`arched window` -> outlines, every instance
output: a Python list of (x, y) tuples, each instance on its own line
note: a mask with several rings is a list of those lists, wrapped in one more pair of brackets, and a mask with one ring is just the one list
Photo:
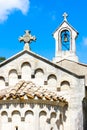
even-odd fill
[(26, 81), (29, 81), (31, 78), (31, 66), (28, 62), (24, 62), (26, 63), (23, 63), (21, 67), (22, 71), (22, 79)]
[(52, 74), (48, 76), (48, 89), (55, 90), (57, 89), (57, 79), (55, 75)]
[(70, 83), (67, 81), (62, 81), (60, 87), (61, 85), (61, 90), (69, 90), (70, 88)]
[(14, 69), (10, 71), (9, 74), (9, 84), (10, 86), (14, 86), (18, 81), (17, 71)]

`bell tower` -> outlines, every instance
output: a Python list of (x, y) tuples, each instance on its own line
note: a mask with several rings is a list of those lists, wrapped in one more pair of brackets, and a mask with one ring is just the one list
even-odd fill
[(78, 57), (76, 55), (76, 39), (78, 35), (78, 33), (67, 21), (68, 14), (66, 13), (63, 14), (64, 19), (61, 25), (56, 30), (53, 34), (53, 36), (55, 40), (55, 56), (53, 60), (53, 62), (57, 63), (58, 62), (64, 59), (70, 60), (73, 61), (78, 62)]

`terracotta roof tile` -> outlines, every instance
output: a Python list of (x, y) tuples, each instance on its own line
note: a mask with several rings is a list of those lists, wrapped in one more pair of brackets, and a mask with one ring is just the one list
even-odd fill
[(7, 89), (4, 89), (0, 91), (0, 100), (14, 99), (18, 98), (16, 99), (25, 99), (25, 95), (27, 98), (28, 99), (35, 99), (36, 96), (38, 98), (36, 99), (46, 100), (53, 101), (62, 102), (66, 104), (67, 104), (67, 102), (64, 98), (57, 95), (57, 92), (55, 92), (49, 91), (49, 90), (42, 87), (39, 87), (35, 86), (35, 84), (31, 82), (19, 81), (19, 83), (18, 83), (13, 87), (15, 88), (11, 88), (11, 87)]

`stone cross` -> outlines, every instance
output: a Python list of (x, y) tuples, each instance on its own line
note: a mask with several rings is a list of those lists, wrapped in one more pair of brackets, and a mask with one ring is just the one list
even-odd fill
[(63, 18), (64, 16), (64, 21), (67, 21), (68, 14), (65, 12), (64, 11)]
[(36, 40), (36, 37), (31, 35), (30, 32), (32, 31), (27, 30), (26, 29), (25, 34), (26, 35), (20, 36), (19, 40), (20, 42), (24, 42), (25, 46), (24, 44), (24, 50), (30, 50), (30, 46), (29, 45), (31, 42)]

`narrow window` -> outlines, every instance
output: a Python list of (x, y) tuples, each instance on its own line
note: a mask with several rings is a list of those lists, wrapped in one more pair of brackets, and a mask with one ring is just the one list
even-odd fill
[(17, 127), (16, 125), (15, 130), (18, 130), (18, 126)]

